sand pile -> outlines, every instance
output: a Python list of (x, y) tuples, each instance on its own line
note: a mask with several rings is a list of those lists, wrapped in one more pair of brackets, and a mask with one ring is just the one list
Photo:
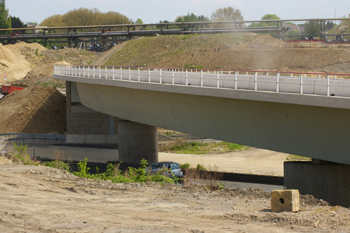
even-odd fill
[(54, 70), (54, 66), (56, 65), (65, 66), (70, 66), (72, 65), (64, 61), (60, 61), (62, 62), (53, 62), (43, 63), (38, 65), (29, 72), (27, 74), (22, 80), (19, 80), (12, 83), (14, 84), (28, 86), (32, 86), (37, 84), (50, 83), (59, 83), (64, 86), (65, 86), (65, 82), (60, 80), (57, 80), (52, 78)]
[(66, 126), (65, 96), (60, 93), (54, 87), (35, 86), (29, 87), (21, 91), (14, 92), (5, 97), (0, 103), (1, 114), (0, 117), (0, 133), (18, 132), (19, 133), (48, 133), (55, 132), (64, 133)]
[(245, 43), (249, 45), (249, 47), (257, 49), (265, 49), (280, 48), (284, 47), (286, 44), (286, 43), (278, 39), (274, 38), (269, 35), (265, 34), (267, 35), (257, 35), (254, 37), (249, 41), (245, 42)]
[(31, 65), (21, 53), (18, 49), (12, 49), (7, 47), (9, 46), (4, 46), (0, 43), (0, 84), (4, 82), (4, 75), (7, 74), (7, 80), (10, 81), (22, 79), (31, 69)]
[(43, 57), (43, 52), (47, 50), (46, 48), (41, 45), (37, 43), (29, 43), (22, 42), (11, 45), (6, 45), (5, 47), (10, 50), (14, 53), (18, 53), (22, 54), (25, 58), (31, 65), (32, 68), (36, 67), (39, 63), (40, 64)]

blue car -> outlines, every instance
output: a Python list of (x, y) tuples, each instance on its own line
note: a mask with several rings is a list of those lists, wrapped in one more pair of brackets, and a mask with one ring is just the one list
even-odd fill
[(179, 164), (175, 162), (171, 162), (167, 161), (165, 162), (160, 162), (151, 164), (146, 170), (146, 172), (148, 172), (152, 174), (155, 174), (161, 170), (164, 170), (164, 175), (169, 176), (170, 178), (171, 174), (175, 175), (175, 177), (180, 178), (184, 177), (183, 176), (183, 173)]

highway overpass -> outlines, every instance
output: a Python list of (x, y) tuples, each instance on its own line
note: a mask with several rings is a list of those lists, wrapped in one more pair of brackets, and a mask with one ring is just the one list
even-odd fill
[[(118, 136), (120, 160), (131, 162), (145, 158), (152, 162), (157, 160), (157, 132), (156, 127), (160, 127), (265, 149), (310, 157), (314, 159), (314, 163), (301, 164), (285, 163), (285, 185), (289, 188), (299, 188), (301, 192), (313, 194), (317, 197), (327, 199), (346, 206), (350, 205), (350, 198), (348, 194), (335, 188), (331, 194), (324, 194), (319, 190), (328, 185), (338, 184), (342, 191), (349, 188), (347, 180), (350, 162), (350, 149), (347, 136), (350, 131), (350, 80), (338, 78), (349, 74), (337, 74), (307, 73), (315, 78), (307, 78), (304, 74), (287, 72), (241, 71), (195, 70), (191, 71), (168, 68), (102, 67), (79, 67), (55, 66), (54, 78), (69, 81), (71, 86), (71, 102), (79, 103), (88, 108), (118, 118)], [(341, 192), (341, 197), (333, 195)]]

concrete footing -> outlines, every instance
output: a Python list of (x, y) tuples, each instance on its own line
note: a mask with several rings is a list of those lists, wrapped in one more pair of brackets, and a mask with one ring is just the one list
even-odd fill
[(350, 165), (334, 164), (317, 164), (310, 162), (284, 162), (284, 186), (288, 189), (298, 189), (301, 194), (310, 194), (318, 199), (322, 199), (328, 202), (332, 205), (338, 205), (346, 207), (350, 207)]
[(120, 120), (122, 121), (118, 121), (118, 131), (119, 153), (119, 161), (128, 162), (138, 162), (144, 159), (148, 160), (148, 164), (158, 162), (158, 140), (157, 127), (146, 125), (128, 121)]

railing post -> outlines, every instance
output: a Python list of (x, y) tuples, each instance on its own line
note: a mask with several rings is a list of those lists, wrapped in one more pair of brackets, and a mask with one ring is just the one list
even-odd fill
[(130, 82), (131, 80), (131, 70), (129, 66), (128, 71), (128, 78)]
[(105, 66), (105, 79), (108, 79), (108, 75), (107, 66)]
[(188, 84), (188, 72), (186, 68), (185, 75), (185, 83), (187, 87)]
[(334, 79), (337, 79), (337, 75), (336, 76), (335, 74)]
[(268, 73), (267, 71), (266, 76), (269, 76), (269, 72)]
[(83, 66), (83, 77), (85, 77), (85, 66)]
[(114, 66), (112, 68), (112, 79), (115, 79), (115, 75)]
[(257, 78), (258, 74), (256, 71), (254, 74), (254, 90), (257, 91), (258, 84), (257, 83)]
[(93, 78), (95, 78), (95, 66), (93, 66)]
[(99, 80), (101, 77), (101, 67), (99, 65), (99, 71), (98, 69), (99, 75)]
[(174, 70), (172, 70), (172, 85), (174, 85), (174, 77), (175, 73), (174, 75)]
[(148, 81), (150, 84), (151, 80), (150, 68), (148, 68)]
[(220, 88), (219, 75), (220, 75), (218, 71), (217, 73), (217, 88)]
[(201, 69), (200, 74), (200, 84), (202, 88), (203, 86), (203, 72)]
[(234, 87), (236, 91), (238, 87), (238, 73), (240, 72), (236, 71), (235, 74), (235, 78), (234, 78), (235, 80)]
[(279, 93), (280, 89), (280, 73), (276, 73), (276, 92)]
[(120, 80), (123, 80), (123, 78), (122, 75), (123, 77), (122, 67), (120, 67)]
[(90, 73), (89, 66), (88, 67), (88, 79), (90, 77)]
[(138, 68), (138, 82), (140, 82), (140, 68)]
[(330, 84), (329, 75), (327, 75), (327, 96), (331, 95), (330, 94)]
[(303, 94), (303, 76), (304, 75), (300, 74), (300, 94)]
[(68, 67), (66, 65), (65, 70), (65, 75), (67, 75), (67, 71)]
[(81, 67), (79, 65), (79, 72), (78, 70), (79, 74), (79, 78), (81, 75), (81, 68), (80, 70)]
[(162, 69), (160, 69), (159, 78), (159, 83), (162, 84)]

